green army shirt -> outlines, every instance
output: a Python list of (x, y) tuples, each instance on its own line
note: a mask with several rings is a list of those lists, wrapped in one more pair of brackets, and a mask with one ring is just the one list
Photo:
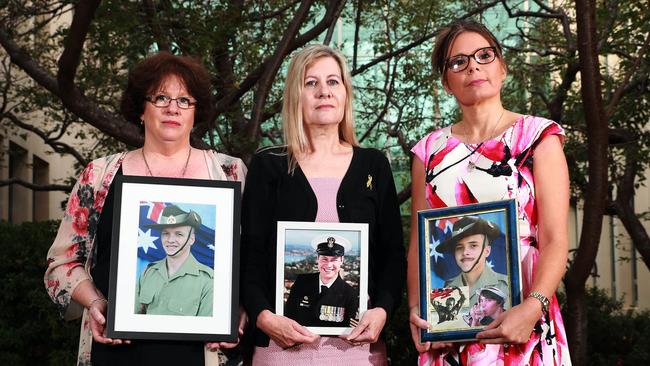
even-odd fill
[(174, 275), (170, 277), (167, 272), (166, 259), (150, 264), (142, 274), (136, 288), (135, 313), (142, 314), (195, 316), (212, 316), (213, 292), (213, 269), (200, 263), (190, 254), (187, 259)]
[[(508, 286), (508, 276), (498, 273), (493, 270), (486, 264), (481, 274), (473, 286), (469, 289), (470, 293), (469, 302), (470, 306), (476, 303), (478, 299), (475, 291), (481, 288), (491, 286), (495, 286), (507, 294), (509, 293)], [(445, 283), (445, 287), (458, 287), (467, 286), (462, 277), (462, 273), (457, 276), (449, 280)]]

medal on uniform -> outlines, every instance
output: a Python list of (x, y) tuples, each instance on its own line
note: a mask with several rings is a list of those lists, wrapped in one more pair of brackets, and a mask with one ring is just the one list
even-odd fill
[(341, 307), (322, 305), (320, 309), (319, 319), (323, 321), (337, 322), (341, 322), (344, 320), (345, 312), (345, 308)]

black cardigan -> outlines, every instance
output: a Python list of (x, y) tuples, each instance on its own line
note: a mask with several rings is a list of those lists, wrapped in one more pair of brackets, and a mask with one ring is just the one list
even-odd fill
[[(255, 343), (259, 346), (268, 346), (269, 338), (255, 326), (259, 313), (266, 309), (274, 312), (275, 304), (276, 250), (277, 221), (314, 221), (317, 213), (317, 199), (307, 179), (298, 165), (293, 174), (289, 174), (286, 147), (274, 147), (261, 150), (254, 156), (249, 166), (242, 206), (242, 283), (241, 287), (243, 304), (255, 329)], [(369, 289), (370, 307), (382, 307), (390, 317), (401, 301), (406, 272), (406, 264), (401, 220), (394, 182), (388, 161), (379, 150), (355, 147), (349, 168), (342, 180), (337, 195), (337, 209), (340, 222), (369, 224)]]

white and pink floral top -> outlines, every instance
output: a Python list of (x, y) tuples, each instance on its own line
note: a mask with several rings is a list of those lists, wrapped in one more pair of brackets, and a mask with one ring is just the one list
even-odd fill
[[(468, 204), (516, 198), (518, 203), (518, 213), (523, 291), (529, 293), (539, 255), (537, 239), (537, 228), (538, 222), (532, 159), (544, 159), (544, 156), (535, 155), (535, 148), (545, 137), (556, 136), (564, 142), (564, 130), (556, 122), (540, 117), (526, 115), (520, 117), (500, 135), (477, 145), (465, 144), (452, 135), (450, 126), (432, 132), (423, 138), (411, 150), (424, 164), (425, 174), (425, 196), (429, 208), (451, 207)], [(539, 320), (527, 343), (509, 347), (498, 344), (484, 344), (476, 342), (456, 344), (450, 349), (443, 351), (431, 351), (420, 355), (418, 366), (440, 366), (452, 364), (475, 365), (571, 365), (566, 335), (557, 299), (553, 295), (548, 313)]]
[[(87, 318), (87, 313), (84, 307), (72, 300), (71, 296), (78, 284), (86, 279), (92, 281), (89, 274), (94, 260), (93, 251), (99, 218), (112, 181), (127, 153), (123, 152), (92, 161), (82, 172), (69, 197), (66, 209), (56, 237), (47, 255), (48, 267), (44, 275), (45, 286), (49, 295), (58, 306), (64, 319), (71, 320), (83, 316), (80, 337), (77, 365), (90, 365), (92, 335)], [(204, 151), (210, 177), (215, 180), (239, 181), (243, 184), (247, 168), (240, 159), (212, 151)]]

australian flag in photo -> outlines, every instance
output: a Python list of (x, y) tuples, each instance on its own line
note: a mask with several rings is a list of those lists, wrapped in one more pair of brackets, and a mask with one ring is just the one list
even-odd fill
[[(138, 276), (149, 263), (155, 262), (165, 258), (166, 254), (162, 246), (161, 239), (161, 234), (159, 229), (145, 227), (145, 225), (158, 223), (163, 210), (168, 204), (161, 202), (141, 202), (140, 207), (140, 216), (138, 239)], [(195, 241), (191, 248), (191, 254), (201, 263), (213, 269), (214, 265), (214, 245), (215, 231), (202, 224), (199, 229), (195, 232)]]
[[(462, 217), (430, 221), (431, 246), (429, 255), (430, 259), (431, 277), (431, 284), (432, 288), (440, 288), (444, 286), (445, 281), (457, 276), (462, 272), (456, 263), (454, 253), (443, 253), (437, 252), (435, 248), (451, 236), (453, 229), (453, 224)], [(507, 269), (505, 239), (503, 232), (506, 223), (501, 215), (480, 215), (481, 218), (492, 222), (498, 225), (501, 230), (501, 235), (490, 245), (492, 246), (490, 254), (487, 258), (486, 265), (490, 267), (495, 271), (502, 274), (507, 274)]]

